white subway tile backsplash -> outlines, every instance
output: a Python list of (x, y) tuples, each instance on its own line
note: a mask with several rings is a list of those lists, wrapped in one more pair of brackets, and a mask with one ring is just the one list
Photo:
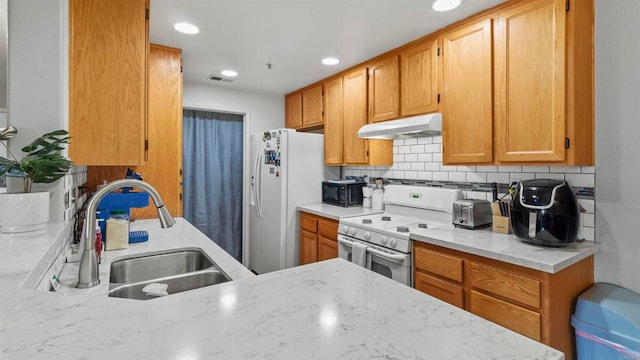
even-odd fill
[(522, 166), (522, 172), (535, 173), (548, 173), (549, 171), (549, 166)]
[(584, 227), (583, 230), (583, 235), (585, 239), (586, 240), (591, 241), (595, 241), (595, 228)]
[(486, 183), (487, 181), (487, 173), (483, 173), (467, 172), (466, 175), (466, 180), (467, 182), (471, 182)]
[(497, 166), (477, 166), (477, 171), (480, 172), (497, 172)]
[(462, 172), (450, 172), (449, 175), (449, 180), (447, 181), (466, 182), (467, 180), (467, 178), (466, 173)]
[(430, 144), (424, 145), (424, 152), (427, 153), (441, 153), (441, 144), (440, 144), (432, 143), (434, 144)]
[(446, 172), (434, 172), (433, 175), (433, 180), (440, 181), (448, 181), (449, 179), (448, 174), (450, 173)]
[(584, 199), (578, 199), (578, 202), (581, 207), (585, 210), (587, 214), (594, 214), (595, 212), (595, 202), (594, 200)]
[(440, 152), (438, 153), (433, 153), (433, 161), (442, 162), (442, 153)]
[(555, 173), (580, 173), (580, 166), (550, 166), (550, 172)]
[(420, 180), (429, 180), (429, 181), (433, 180), (433, 172), (427, 171), (419, 171), (418, 173), (418, 177), (416, 177)]
[(404, 177), (407, 179), (416, 179), (417, 177), (418, 172), (416, 171), (405, 171), (404, 173)]
[(417, 162), (418, 160), (418, 154), (407, 154), (403, 156), (405, 157), (404, 160), (406, 162)]
[(509, 182), (509, 173), (487, 173), (487, 182), (490, 183), (494, 182), (499, 183), (508, 184)]
[(404, 140), (404, 145), (413, 145), (418, 144), (418, 142), (417, 138), (407, 138), (405, 139)]
[(564, 174), (556, 173), (536, 173), (535, 176), (536, 179), (549, 179), (560, 180), (564, 180)]
[(404, 145), (405, 145), (405, 140), (401, 138), (399, 139), (395, 139), (393, 140), (394, 144), (393, 145), (394, 147), (398, 147)]
[(416, 154), (420, 153), (424, 153), (425, 151), (425, 145), (412, 145), (411, 148), (411, 153)]
[(441, 170), (441, 166), (440, 163), (436, 162), (432, 162), (430, 163), (425, 163), (425, 170), (428, 171), (439, 171)]
[(393, 178), (404, 179), (405, 177), (405, 172), (403, 171), (399, 171), (395, 170), (393, 171), (392, 172), (392, 176)]
[(403, 154), (410, 153), (411, 151), (411, 146), (403, 146), (405, 145), (397, 147), (399, 148), (398, 153)]
[(590, 214), (586, 213), (581, 215), (583, 215), (583, 225), (586, 227), (595, 227), (595, 216), (594, 214)]
[(433, 142), (433, 141), (432, 137), (421, 137), (419, 138), (418, 139), (418, 144), (432, 144)]
[(565, 175), (565, 179), (571, 186), (588, 187), (593, 187), (595, 186), (594, 181), (594, 176), (591, 174), (567, 174)]
[(453, 172), (457, 171), (457, 166), (441, 165), (441, 167), (440, 167), (442, 171), (453, 171)]
[(531, 173), (510, 173), (510, 182), (518, 182), (522, 180), (535, 179), (535, 174)]
[(417, 154), (419, 163), (420, 162), (429, 162), (433, 161), (433, 154)]
[(458, 166), (457, 169), (457, 171), (462, 172), (475, 172), (476, 170), (476, 166)]
[(522, 167), (520, 166), (499, 166), (498, 168), (498, 172), (507, 172), (511, 173), (518, 172), (522, 172)]
[(411, 168), (411, 163), (406, 163), (407, 162), (403, 163), (399, 163), (398, 166), (398, 170), (410, 170)]
[(405, 156), (407, 155), (401, 154), (394, 154), (393, 158), (394, 160), (394, 164), (397, 163), (405, 162)]
[(399, 147), (395, 146), (393, 148), (393, 154), (398, 154), (399, 152)]
[(435, 143), (442, 144), (442, 136), (435, 136), (433, 138), (432, 136), (432, 141), (435, 145)]
[(424, 163), (414, 162), (416, 163), (411, 163), (410, 169), (414, 171), (424, 171), (425, 169), (425, 165)]

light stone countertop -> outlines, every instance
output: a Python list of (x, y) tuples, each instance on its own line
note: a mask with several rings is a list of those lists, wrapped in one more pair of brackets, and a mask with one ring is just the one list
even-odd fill
[(332, 219), (337, 220), (344, 218), (360, 216), (383, 213), (385, 210), (373, 210), (370, 208), (365, 208), (360, 206), (356, 207), (342, 207), (320, 203), (313, 204), (297, 205), (297, 210), (306, 212)]
[(591, 241), (577, 242), (565, 247), (546, 247), (524, 243), (515, 236), (493, 232), (492, 229), (472, 230), (457, 228), (450, 224), (427, 229), (420, 229), (410, 234), (412, 240), (436, 245), (525, 267), (549, 273), (555, 273), (596, 253), (600, 248), (600, 243)]
[[(560, 352), (382, 276), (341, 259), (335, 259), (255, 276), (182, 219), (173, 228), (161, 230), (155, 221), (137, 221), (134, 226), (149, 231), (150, 239), (147, 243), (133, 244), (128, 250), (110, 251), (101, 267), (101, 285), (88, 290), (67, 289), (61, 293), (41, 292), (15, 287), (17, 276), (0, 277), (3, 287), (0, 293), (0, 359), (318, 359), (371, 359), (375, 358), (414, 359), (564, 359)], [(108, 263), (124, 254), (158, 250), (163, 246), (176, 247), (199, 246), (229, 274), (238, 280), (151, 300), (143, 301), (107, 297)], [(8, 252), (19, 262), (20, 252)], [(6, 245), (5, 239), (0, 239), (0, 245)]]

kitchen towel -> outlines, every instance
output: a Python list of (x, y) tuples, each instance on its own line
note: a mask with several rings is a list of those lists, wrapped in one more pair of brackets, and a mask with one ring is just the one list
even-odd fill
[(354, 241), (353, 243), (352, 252), (352, 257), (351, 261), (354, 263), (363, 267), (367, 267), (366, 266), (367, 251), (368, 245)]

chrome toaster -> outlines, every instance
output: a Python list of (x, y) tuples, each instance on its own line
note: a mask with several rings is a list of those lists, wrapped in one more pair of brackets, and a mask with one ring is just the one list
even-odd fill
[(492, 211), (490, 202), (486, 200), (466, 199), (453, 201), (452, 222), (455, 226), (470, 229), (475, 229), (487, 227), (492, 224)]

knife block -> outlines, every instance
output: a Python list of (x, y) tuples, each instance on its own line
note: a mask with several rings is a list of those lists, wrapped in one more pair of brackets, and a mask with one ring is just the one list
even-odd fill
[[(492, 228), (493, 232), (501, 233), (506, 234), (511, 234), (512, 230), (509, 216), (502, 216), (500, 210), (500, 206), (497, 202), (493, 202), (492, 205), (493, 216), (492, 221)], [(507, 207), (507, 214), (510, 214), (510, 209), (511, 208)]]

